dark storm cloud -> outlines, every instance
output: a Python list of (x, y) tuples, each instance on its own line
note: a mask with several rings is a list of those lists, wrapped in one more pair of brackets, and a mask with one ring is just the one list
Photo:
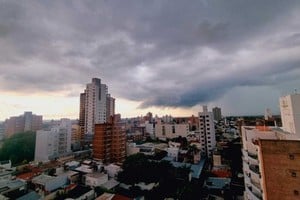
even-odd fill
[[(66, 89), (74, 84), (85, 84), (93, 77), (101, 77), (108, 85), (110, 91), (113, 95), (142, 102), (141, 107), (156, 106), (191, 106), (216, 100), (235, 87), (277, 85), (288, 81), (297, 80), (300, 66), (300, 26), (299, 1), (219, 1), (215, 0), (203, 1), (123, 1), (47, 1), (0, 1), (0, 89), (21, 92), (57, 91)], [(67, 95), (74, 95), (74, 91), (70, 91)]]

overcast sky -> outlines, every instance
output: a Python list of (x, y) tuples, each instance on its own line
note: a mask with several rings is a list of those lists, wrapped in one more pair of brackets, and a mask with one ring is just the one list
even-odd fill
[(26, 1), (0, 0), (0, 121), (12, 115), (22, 114), (26, 109), (49, 118), (69, 117), (77, 119), (79, 110), (79, 93), (83, 91), (86, 83), (90, 82), (92, 77), (98, 77), (108, 85), (110, 94), (117, 98), (117, 109), (124, 117), (144, 114), (148, 111), (160, 114), (186, 115), (197, 114), (200, 105), (207, 104), (211, 107), (216, 106), (222, 107), (223, 113), (229, 115), (252, 114), (262, 114), (265, 108), (271, 108), (273, 112), (278, 114), (278, 98), (300, 88), (300, 1), (280, 0), (232, 0), (228, 1), (218, 0), (161, 0), (157, 1), (141, 0), (105, 0), (71, 1), (63, 0)]

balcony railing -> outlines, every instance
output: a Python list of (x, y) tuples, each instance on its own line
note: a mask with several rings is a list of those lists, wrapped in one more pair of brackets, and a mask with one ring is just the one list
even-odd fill
[(261, 188), (261, 187), (260, 183), (256, 182), (255, 180), (251, 178), (250, 181), (252, 185), (253, 183), (254, 187), (256, 187), (257, 190), (262, 191)]
[(255, 173), (260, 175), (259, 168), (257, 165), (249, 165), (249, 169)]
[(253, 190), (251, 186), (247, 186), (247, 189), (250, 196), (252, 196), (252, 199), (257, 200), (262, 200), (263, 199), (261, 194), (259, 194)]
[(248, 152), (248, 156), (254, 159), (257, 159), (259, 157), (255, 154), (251, 154), (253, 153)]

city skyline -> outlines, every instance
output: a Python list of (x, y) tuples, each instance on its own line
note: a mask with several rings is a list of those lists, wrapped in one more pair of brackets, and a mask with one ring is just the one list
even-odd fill
[(14, 1), (1, 1), (0, 6), (0, 45), (5, 48), (0, 49), (0, 122), (11, 116), (17, 116), (28, 110), (45, 117), (43, 119), (58, 119), (64, 117), (75, 119), (79, 118), (79, 96), (88, 81), (95, 77), (100, 78), (110, 89), (111, 95), (116, 98), (116, 113), (121, 113), (123, 118), (145, 115), (148, 111), (160, 115), (170, 114), (176, 116), (196, 115), (200, 110), (200, 105), (208, 105), (210, 110), (216, 106), (221, 107), (223, 115), (248, 115), (263, 114), (266, 108), (270, 108), (273, 114), (279, 114), (279, 97), (293, 93), (296, 88), (300, 92), (300, 12), (300, 1), (258, 1), (244, 2), (203, 1), (180, 2), (182, 1), (163, 2), (159, 1), (119, 2), (95, 1), (84, 2), (78, 1), (28, 1), (24, 2)]

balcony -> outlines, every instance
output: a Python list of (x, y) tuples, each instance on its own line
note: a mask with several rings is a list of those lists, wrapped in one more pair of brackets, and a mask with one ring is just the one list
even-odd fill
[(246, 189), (247, 194), (248, 198), (248, 199), (255, 200), (262, 200), (262, 196), (261, 193), (255, 191), (251, 186), (247, 186)]
[(260, 175), (259, 169), (258, 165), (249, 165), (249, 169), (253, 172), (259, 175)]
[(258, 156), (250, 153), (248, 153), (248, 160), (250, 165), (258, 165), (259, 164), (258, 160)]
[(262, 192), (260, 183), (256, 181), (252, 178), (250, 178), (250, 181), (254, 188), (258, 191)]
[(255, 154), (248, 152), (248, 156), (252, 158), (257, 160), (258, 158), (259, 157)]

